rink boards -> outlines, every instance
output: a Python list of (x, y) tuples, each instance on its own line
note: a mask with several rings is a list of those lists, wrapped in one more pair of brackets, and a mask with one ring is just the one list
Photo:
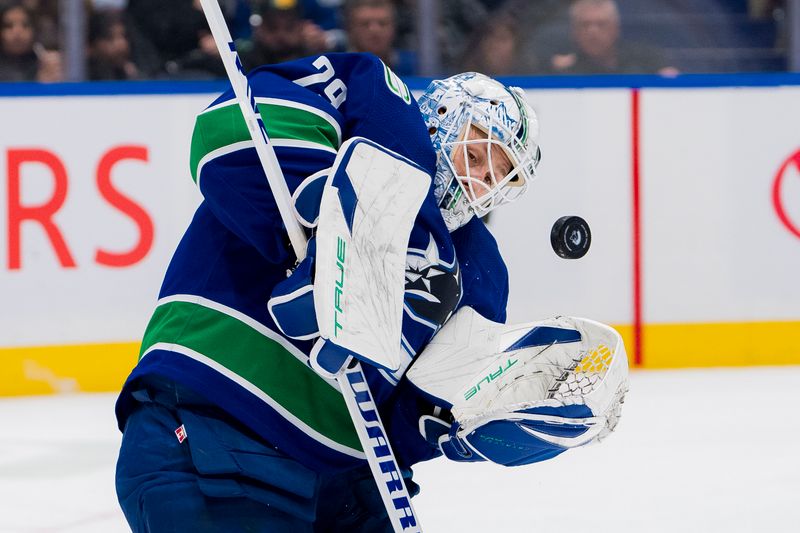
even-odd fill
[[(631, 362), (646, 368), (800, 364), (800, 104), (800, 76), (686, 76), (673, 80), (645, 77), (510, 79), (525, 88), (542, 122), (540, 175), (522, 200), (492, 215), (489, 222), (509, 266), (511, 281), (509, 320), (515, 323), (560, 314), (588, 317), (615, 325), (623, 333)], [(224, 86), (205, 83), (145, 83), (133, 84), (0, 86), (0, 243), (0, 395), (80, 390), (95, 391), (117, 389), (135, 362), (140, 338), (155, 302), (167, 262), (200, 199), (188, 172), (189, 142), (194, 118)], [(558, 258), (549, 247), (551, 223), (566, 213), (584, 216), (593, 229), (593, 246), (587, 256), (574, 262)]]

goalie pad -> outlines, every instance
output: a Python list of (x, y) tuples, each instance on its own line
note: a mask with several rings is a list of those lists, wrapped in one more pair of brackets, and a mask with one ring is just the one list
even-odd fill
[(451, 417), (422, 416), (419, 429), (425, 437), (436, 444), (448, 458), (461, 461), (489, 461), (508, 466), (527, 464), (552, 457), (566, 450), (602, 439), (615, 428), (621, 413), (621, 405), (628, 388), (628, 362), (622, 339), (614, 329), (592, 320), (570, 317), (557, 317), (537, 322), (515, 325), (504, 325), (487, 320), (470, 308), (464, 307), (452, 318), (433, 339), (406, 374), (409, 381), (436, 405), (450, 410)]
[(311, 355), (312, 366), (323, 374), (337, 374), (349, 355), (390, 372), (396, 372), (407, 359), (401, 350), (401, 333), (407, 248), (414, 221), (431, 184), (431, 178), (422, 168), (399, 155), (363, 138), (353, 138), (343, 144), (327, 178), (320, 204), (316, 242), (317, 250), (314, 287), (314, 303), (321, 339)]

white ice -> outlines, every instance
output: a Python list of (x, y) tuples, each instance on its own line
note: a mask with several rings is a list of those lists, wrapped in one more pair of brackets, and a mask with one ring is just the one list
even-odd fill
[[(761, 368), (666, 371), (635, 371), (618, 431), (600, 445), (572, 451), (545, 463), (512, 469), (483, 464), (455, 464), (442, 459), (416, 466), (415, 477), (423, 491), (413, 502), (426, 532), (719, 532), (800, 532), (800, 367)], [(0, 399), (0, 533), (109, 533), (129, 531), (116, 502), (113, 479), (116, 454), (120, 439), (113, 416), (114, 394), (77, 394), (56, 396)]]

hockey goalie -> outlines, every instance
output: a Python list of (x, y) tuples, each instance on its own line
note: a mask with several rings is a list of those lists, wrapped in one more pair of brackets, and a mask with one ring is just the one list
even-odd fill
[(170, 263), (142, 343), (139, 362), (126, 381), (115, 408), (123, 435), (116, 475), (117, 496), (133, 531), (392, 531), (392, 525), (338, 378), (351, 361), (357, 359), (386, 430), (380, 434), (394, 447), (393, 482), (414, 492), (411, 466), (442, 455), (457, 461), (488, 461), (511, 467), (534, 463), (605, 437), (616, 426), (627, 385), (627, 360), (620, 337), (613, 329), (589, 320), (561, 317), (518, 325), (505, 324), (509, 275), (496, 243), (480, 217), (524, 194), (540, 160), (537, 117), (521, 90), (473, 72), (434, 81), (417, 102), (400, 79), (375, 56), (348, 53), (323, 55), (257, 68), (247, 75), (254, 103), (260, 107), (291, 197), (295, 215), (310, 236), (304, 259), (296, 265), (297, 250), (287, 245), (287, 230), (232, 91), (227, 90), (197, 116), (191, 147), (191, 176), (204, 197)]

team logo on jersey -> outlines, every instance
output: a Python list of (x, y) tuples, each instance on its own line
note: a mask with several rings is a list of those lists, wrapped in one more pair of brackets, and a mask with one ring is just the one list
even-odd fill
[(411, 94), (408, 88), (402, 80), (385, 64), (381, 60), (384, 70), (386, 84), (390, 91), (403, 100), (407, 105), (411, 103)]
[(455, 309), (461, 297), (461, 276), (457, 260), (454, 256), (451, 264), (446, 263), (440, 258), (439, 249), (435, 240), (431, 234), (426, 250), (409, 248), (407, 258), (405, 293), (405, 310), (412, 319), (428, 326), (437, 331), (451, 315)]

